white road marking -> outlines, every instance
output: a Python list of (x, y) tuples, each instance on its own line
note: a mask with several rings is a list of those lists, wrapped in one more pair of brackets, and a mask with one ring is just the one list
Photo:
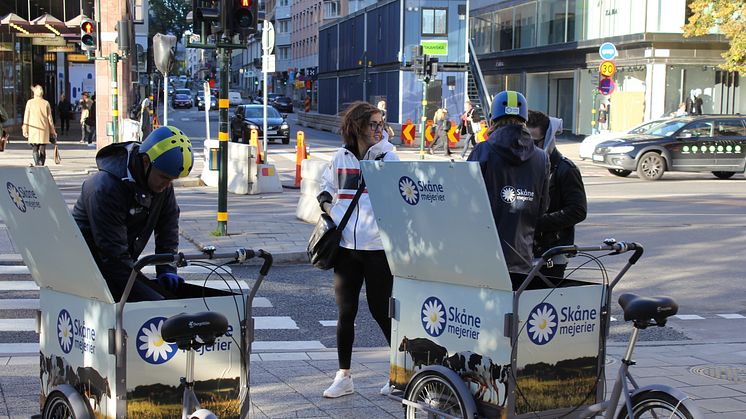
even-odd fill
[(705, 318), (698, 315), (677, 315), (673, 316), (681, 320), (704, 320)]
[[(0, 275), (30, 275), (29, 269), (24, 265), (0, 265)], [(212, 269), (206, 267), (191, 265), (177, 269), (178, 272), (183, 274), (202, 273), (208, 273), (212, 271)], [(232, 273), (232, 270), (230, 266), (223, 266), (215, 272), (225, 274)], [(143, 273), (150, 274), (155, 274), (155, 266), (147, 266), (142, 271)]]
[(716, 315), (725, 319), (746, 319), (746, 316), (745, 316), (738, 314), (718, 314)]
[[(0, 299), (0, 310), (11, 310), (34, 309), (39, 309), (39, 299), (28, 298), (30, 299)], [(262, 297), (255, 297), (253, 301), (253, 307), (256, 308), (260, 307), (263, 308), (272, 308), (273, 306), (269, 299)]]

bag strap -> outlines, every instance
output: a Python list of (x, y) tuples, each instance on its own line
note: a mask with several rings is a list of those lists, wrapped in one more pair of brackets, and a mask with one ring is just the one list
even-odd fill
[(344, 229), (349, 219), (354, 208), (357, 204), (362, 193), (365, 188), (365, 182), (363, 178), (361, 184), (359, 187), (342, 219), (337, 227), (340, 231)]

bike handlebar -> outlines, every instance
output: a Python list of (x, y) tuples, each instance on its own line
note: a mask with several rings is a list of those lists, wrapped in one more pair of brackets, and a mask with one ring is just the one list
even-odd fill
[(541, 258), (546, 261), (557, 255), (575, 255), (580, 252), (607, 251), (611, 251), (616, 254), (619, 254), (634, 250), (634, 254), (630, 258), (630, 263), (635, 264), (643, 254), (644, 249), (641, 244), (633, 242), (618, 242), (612, 239), (605, 240), (603, 245), (582, 247), (573, 245), (553, 247), (542, 254)]
[(241, 263), (256, 257), (265, 259), (259, 271), (263, 275), (267, 274), (273, 262), (272, 255), (268, 252), (261, 250), (254, 251), (253, 249), (239, 248), (233, 252), (215, 253), (215, 247), (209, 246), (203, 249), (202, 253), (192, 254), (177, 253), (173, 254), (155, 254), (146, 256), (136, 261), (134, 265), (134, 269), (140, 271), (144, 266), (151, 265), (174, 264), (178, 267), (186, 266), (190, 260), (221, 259), (231, 259), (236, 262)]

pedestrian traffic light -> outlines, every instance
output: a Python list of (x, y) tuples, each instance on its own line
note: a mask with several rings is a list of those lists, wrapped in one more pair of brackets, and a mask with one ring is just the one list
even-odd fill
[(237, 34), (244, 38), (257, 32), (258, 22), (258, 0), (226, 0), (230, 3), (232, 3), (232, 7), (226, 9), (229, 13), (227, 24), (230, 30), (229, 35)]
[(81, 49), (84, 51), (91, 51), (96, 49), (97, 42), (96, 37), (95, 21), (86, 17), (82, 17), (80, 25), (80, 33)]
[(192, 0), (192, 33), (200, 35), (201, 39), (199, 42), (206, 43), (206, 37), (212, 33), (216, 33), (215, 29), (220, 29), (218, 28), (213, 28), (212, 24), (220, 19), (220, 10), (213, 1), (197, 0)]

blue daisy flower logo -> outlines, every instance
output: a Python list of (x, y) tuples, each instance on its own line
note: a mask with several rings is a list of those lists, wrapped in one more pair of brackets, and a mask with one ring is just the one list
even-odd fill
[(166, 319), (165, 317), (155, 317), (145, 322), (140, 328), (137, 334), (136, 343), (137, 352), (145, 362), (156, 365), (165, 363), (175, 355), (178, 349), (177, 345), (165, 342), (162, 337), (161, 333), (161, 329)]
[(414, 180), (406, 176), (402, 176), (399, 181), (399, 190), (401, 195), (405, 202), (411, 205), (416, 205), (419, 201), (420, 196), (419, 191)]
[(512, 204), (516, 199), (517, 194), (515, 188), (512, 186), (507, 186), (503, 187), (500, 194), (501, 198), (504, 202), (508, 204)]
[(431, 296), (423, 303), (421, 311), (421, 320), (424, 330), (431, 336), (436, 337), (441, 335), (445, 329), (446, 322), (445, 311), (445, 307), (441, 300), (436, 297)]
[(62, 350), (65, 354), (70, 353), (73, 345), (73, 328), (71, 316), (68, 311), (63, 309), (58, 315), (57, 324), (57, 334), (58, 342)]
[(22, 212), (26, 212), (27, 207), (20, 192), (17, 187), (10, 182), (7, 182), (6, 187), (9, 195), (12, 201), (18, 209)]
[(528, 322), (528, 335), (530, 340), (537, 345), (543, 345), (551, 341), (557, 332), (558, 324), (558, 318), (556, 310), (551, 304), (545, 303), (540, 303), (530, 311)]

